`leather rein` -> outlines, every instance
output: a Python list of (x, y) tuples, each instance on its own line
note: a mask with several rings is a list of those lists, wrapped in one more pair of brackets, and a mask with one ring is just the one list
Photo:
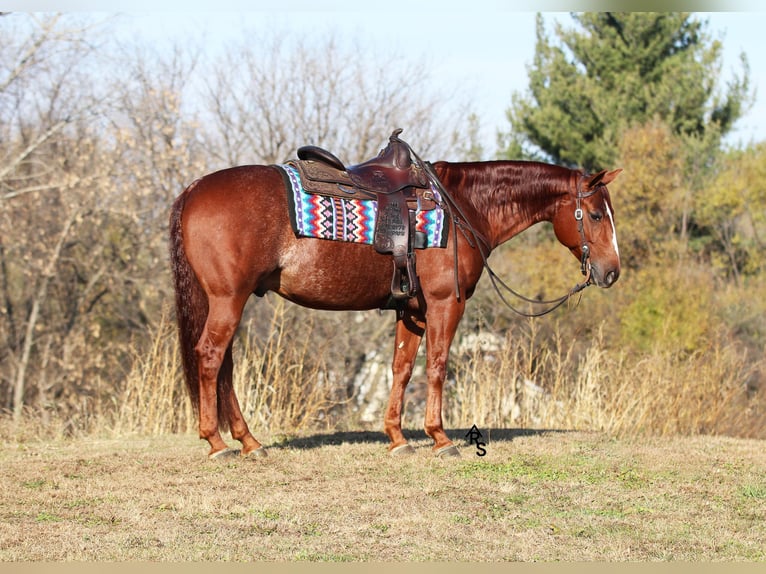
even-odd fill
[[(460, 301), (460, 287), (459, 282), (457, 232), (460, 231), (471, 247), (478, 248), (485, 268), (495, 291), (503, 303), (513, 312), (524, 317), (540, 317), (550, 313), (568, 301), (573, 296), (582, 291), (591, 284), (590, 248), (585, 236), (583, 218), (584, 214), (581, 204), (582, 200), (594, 194), (595, 189), (583, 195), (581, 188), (582, 179), (576, 172), (572, 172), (572, 178), (577, 178), (575, 198), (576, 202), (575, 217), (581, 241), (581, 270), (586, 279), (577, 284), (561, 297), (549, 300), (538, 300), (529, 298), (519, 293), (505, 283), (491, 268), (488, 261), (489, 243), (471, 224), (462, 209), (454, 200), (438, 178), (430, 162), (425, 162), (410, 148), (413, 157), (424, 171), (431, 182), (437, 188), (443, 199), (441, 207), (445, 209), (451, 221), (455, 239), (453, 243), (454, 251), (454, 273), (456, 298)], [(508, 301), (503, 291), (508, 293), (525, 302), (535, 305), (548, 305), (546, 309), (535, 312), (522, 311)]]

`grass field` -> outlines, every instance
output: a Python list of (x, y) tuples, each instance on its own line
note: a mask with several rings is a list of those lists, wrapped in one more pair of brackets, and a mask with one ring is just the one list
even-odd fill
[(714, 437), (613, 439), (599, 433), (483, 430), (487, 454), (480, 458), (464, 441), (465, 429), (453, 432), (463, 446), (460, 460), (433, 459), (421, 432), (411, 431), (418, 452), (409, 458), (388, 457), (382, 433), (354, 432), (270, 438), (270, 456), (266, 460), (213, 462), (205, 458), (206, 447), (193, 436), (179, 435), (145, 439), (5, 443), (0, 454), (4, 487), (0, 493), (0, 561), (219, 561), (766, 561), (766, 450), (763, 441)]

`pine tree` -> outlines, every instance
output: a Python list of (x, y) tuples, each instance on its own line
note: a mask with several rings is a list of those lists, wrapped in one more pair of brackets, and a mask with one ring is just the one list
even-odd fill
[(723, 94), (718, 85), (721, 69), (722, 45), (706, 32), (707, 22), (698, 20), (689, 13), (625, 13), (600, 12), (572, 14), (576, 28), (566, 29), (559, 23), (555, 24), (556, 43), (547, 36), (542, 15), (538, 15), (536, 53), (529, 71), (529, 95), (515, 94), (508, 115), (511, 126), (506, 154), (518, 153), (519, 149), (534, 150), (554, 162), (594, 170), (614, 164), (621, 135), (630, 127), (655, 120), (664, 121), (678, 136), (719, 141), (743, 113), (750, 99), (747, 60), (742, 54), (743, 73), (731, 81)]

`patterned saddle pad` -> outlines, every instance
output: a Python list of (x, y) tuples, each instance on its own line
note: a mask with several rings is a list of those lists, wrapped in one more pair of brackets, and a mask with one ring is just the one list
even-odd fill
[[(290, 218), (293, 229), (297, 236), (367, 244), (373, 244), (375, 228), (378, 213), (376, 200), (347, 199), (307, 193), (304, 189), (298, 171), (288, 163), (279, 166), (285, 174), (287, 196), (290, 208)], [(419, 248), (432, 247), (446, 247), (448, 232), (444, 225), (444, 212), (438, 205), (432, 210), (415, 212), (415, 230), (426, 237), (425, 245), (418, 245)], [(441, 199), (437, 189), (431, 186), (437, 205)]]

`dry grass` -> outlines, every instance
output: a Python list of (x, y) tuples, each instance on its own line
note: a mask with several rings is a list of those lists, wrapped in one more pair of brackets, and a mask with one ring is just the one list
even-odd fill
[(565, 342), (557, 335), (550, 341), (539, 340), (533, 321), (524, 332), (513, 331), (507, 334), (504, 347), (494, 354), (478, 353), (455, 363), (455, 379), (447, 406), (447, 420), (462, 427), (474, 424), (503, 427), (573, 429), (603, 431), (616, 436), (652, 435), (663, 436), (709, 434), (757, 438), (766, 438), (766, 389), (753, 389), (749, 384), (760, 371), (766, 374), (766, 361), (748, 361), (744, 353), (732, 346), (714, 339), (704, 351), (680, 353), (658, 347), (653, 351), (639, 356), (608, 349), (600, 332), (578, 356), (575, 350), (576, 341)]
[(277, 297), (274, 301), (274, 310), (264, 343), (257, 345), (248, 325), (248, 330), (241, 339), (243, 345), (235, 351), (235, 390), (245, 418), (253, 423), (256, 429), (266, 430), (282, 428), (294, 431), (320, 428), (329, 424), (328, 412), (339, 402), (336, 391), (327, 380), (328, 366), (324, 364), (324, 349), (315, 345), (315, 340), (312, 336), (315, 315), (309, 314), (306, 321), (301, 325), (300, 336), (296, 337), (287, 319), (292, 305)]
[(174, 432), (187, 432), (194, 428), (196, 419), (181, 379), (180, 364), (180, 354), (175, 327), (166, 312), (154, 330), (149, 332), (149, 347), (145, 350), (134, 349), (133, 366), (126, 379), (125, 385), (120, 397), (115, 402), (111, 421), (102, 421), (104, 427), (109, 428), (114, 436), (126, 436), (133, 433), (148, 435), (157, 435)]
[[(167, 312), (155, 327), (149, 330), (145, 341), (138, 342), (132, 350), (133, 359), (120, 393), (99, 401), (92, 400), (84, 404), (82, 408), (60, 415), (54, 411), (39, 412), (29, 408), (20, 425), (13, 425), (9, 417), (0, 417), (0, 436), (19, 441), (72, 437), (93, 437), (110, 438), (132, 436), (157, 436), (174, 433), (191, 433), (196, 431), (197, 421), (188, 399), (182, 377), (176, 326)], [(289, 338), (290, 307), (277, 298), (265, 341), (257, 344), (249, 330), (236, 339), (234, 355), (234, 385), (243, 413), (255, 430), (286, 429), (290, 431), (328, 427), (334, 419), (330, 414), (330, 409), (342, 407), (345, 401), (327, 381), (328, 368), (322, 362), (322, 349), (311, 346), (312, 321), (302, 324), (299, 338)]]
[(761, 441), (710, 437), (614, 440), (601, 433), (559, 432), (542, 433), (483, 429), (489, 441), (485, 458), (464, 445), (462, 460), (434, 460), (424, 440), (416, 440), (417, 453), (409, 458), (389, 458), (379, 433), (337, 433), (297, 436), (271, 444), (271, 457), (256, 461), (209, 462), (202, 444), (188, 435), (142, 439), (36, 442), (4, 446), (0, 454), (5, 486), (0, 494), (0, 561), (205, 561), (209, 560), (264, 561), (764, 561), (766, 532), (766, 452)]
[[(754, 361), (724, 339), (711, 341), (706, 349), (685, 354), (659, 347), (637, 356), (610, 349), (599, 333), (585, 344), (576, 340), (564, 341), (560, 335), (541, 337), (537, 321), (509, 329), (499, 349), (453, 357), (450, 379), (445, 387), (445, 423), (448, 428), (471, 426), (602, 431), (614, 436), (725, 435), (746, 438), (766, 438), (766, 389), (749, 384), (766, 373), (766, 360)], [(259, 337), (246, 330), (235, 344), (235, 388), (247, 420), (257, 435), (303, 431), (359, 429), (360, 403), (348, 394), (344, 373), (334, 373), (325, 361), (327, 340), (312, 336), (316, 316), (308, 315), (298, 330), (291, 314), (296, 307), (276, 298), (270, 324)], [(27, 412), (22, 425), (14, 428), (8, 418), (0, 417), (0, 438), (16, 441), (71, 437), (94, 437), (159, 436), (171, 433), (195, 433), (196, 421), (182, 384), (175, 327), (166, 316), (137, 348), (122, 391), (102, 402), (85, 402), (77, 411), (58, 416), (55, 411)], [(408, 401), (406, 425), (422, 425), (422, 404)], [(411, 384), (412, 397), (423, 396), (418, 391), (422, 380)], [(381, 404), (376, 420), (383, 421)]]
[[(42, 428), (33, 412), (21, 428), (0, 427), (0, 458), (6, 487), (0, 495), (0, 561), (223, 561), (766, 561), (766, 453), (760, 440), (713, 437), (733, 427), (765, 429), (757, 400), (742, 389), (751, 367), (733, 348), (713, 344), (707, 352), (680, 357), (658, 351), (635, 360), (610, 352), (599, 336), (580, 350), (556, 337), (543, 342), (534, 329), (510, 333), (499, 352), (455, 360), (454, 379), (447, 387), (446, 422), (454, 440), (462, 445), (463, 458), (454, 462), (434, 459), (422, 431), (408, 431), (418, 452), (410, 458), (389, 458), (382, 432), (334, 432), (327, 407), (335, 405), (348, 425), (354, 414), (327, 383), (327, 369), (305, 345), (288, 340), (285, 310), (275, 306), (274, 320), (261, 344), (244, 344), (235, 354), (237, 387), (245, 412), (272, 455), (267, 460), (208, 462), (205, 446), (193, 437), (195, 422), (181, 385), (174, 328), (166, 321), (160, 324), (135, 362), (122, 395), (77, 421), (58, 421), (48, 413), (49, 427)], [(477, 423), (488, 443), (485, 458), (463, 442), (466, 429)]]

